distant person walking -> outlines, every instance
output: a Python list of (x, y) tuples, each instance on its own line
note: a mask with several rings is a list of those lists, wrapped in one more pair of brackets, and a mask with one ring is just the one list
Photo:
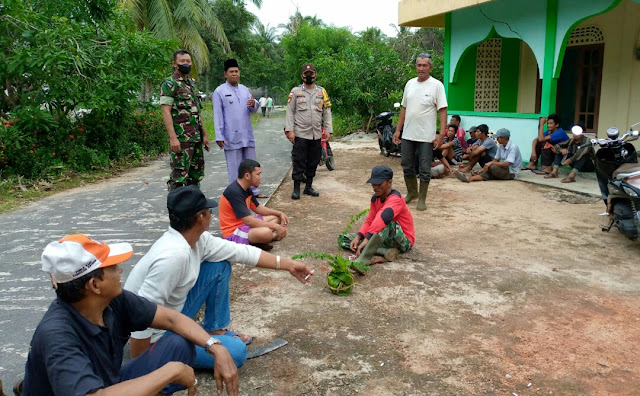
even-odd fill
[(259, 99), (259, 104), (262, 111), (263, 118), (266, 114), (266, 103), (267, 99), (263, 96)]
[[(417, 77), (410, 80), (405, 85), (402, 102), (402, 107), (393, 140), (397, 144), (401, 144), (402, 164), (407, 191), (405, 199), (407, 204), (418, 197), (417, 210), (426, 210), (426, 197), (431, 175), (431, 165), (433, 158), (433, 149), (437, 149), (443, 142), (447, 129), (447, 109), (448, 105), (443, 84), (429, 74), (433, 67), (431, 55), (427, 53), (420, 53), (416, 60)], [(417, 154), (419, 165), (420, 189), (418, 193), (415, 165), (415, 158)], [(441, 134), (436, 135), (436, 114), (439, 116)]]
[[(237, 59), (229, 59), (224, 62), (224, 75), (226, 79), (225, 83), (217, 87), (212, 96), (213, 101), (214, 121), (217, 145), (224, 150), (226, 160), (229, 182), (233, 183), (237, 178), (238, 168), (243, 159), (256, 159), (255, 146), (255, 140), (251, 124), (250, 113), (255, 113), (258, 109), (259, 104), (252, 96), (246, 86), (239, 84), (240, 72)], [(265, 194), (260, 194), (257, 188), (253, 188), (254, 195), (258, 198), (266, 198)]]
[(331, 139), (332, 131), (331, 103), (325, 89), (315, 84), (316, 70), (312, 64), (308, 63), (303, 66), (301, 74), (304, 83), (293, 88), (290, 92), (287, 104), (285, 134), (293, 145), (293, 165), (292, 178), (294, 182), (294, 187), (291, 199), (300, 199), (300, 186), (302, 181), (306, 176), (306, 185), (303, 193), (317, 198), (320, 194), (312, 188), (313, 179), (319, 162), (321, 158), (321, 144), (322, 130), (324, 126), (327, 142)]
[(270, 118), (270, 116), (273, 106), (273, 98), (272, 98), (269, 96), (267, 96), (267, 100), (266, 104), (267, 110), (267, 118)]
[(162, 82), (160, 101), (164, 123), (168, 133), (171, 153), (170, 157), (171, 173), (167, 183), (169, 191), (184, 185), (198, 185), (204, 176), (204, 161), (203, 148), (209, 151), (210, 147), (209, 139), (203, 122), (200, 117), (202, 106), (198, 95), (199, 91), (196, 86), (195, 80), (189, 75), (192, 63), (188, 50), (181, 49), (174, 52), (173, 61), (174, 73)]

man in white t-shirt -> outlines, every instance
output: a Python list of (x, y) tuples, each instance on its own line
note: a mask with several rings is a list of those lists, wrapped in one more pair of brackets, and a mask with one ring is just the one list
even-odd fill
[(267, 97), (266, 99), (263, 95), (259, 100), (259, 105), (261, 109), (263, 117), (266, 115), (266, 109)]
[[(429, 74), (433, 67), (431, 55), (427, 53), (420, 53), (416, 61), (416, 68), (419, 76), (410, 80), (405, 85), (402, 103), (402, 107), (394, 136), (394, 144), (402, 143), (401, 150), (404, 177), (407, 188), (406, 204), (418, 197), (417, 210), (426, 210), (426, 197), (431, 174), (431, 164), (433, 157), (433, 149), (438, 147), (442, 144), (447, 128), (447, 109), (448, 105), (443, 84)], [(415, 155), (418, 156), (419, 166), (420, 190), (418, 190), (415, 167)], [(436, 135), (436, 113), (439, 117), (441, 134)]]

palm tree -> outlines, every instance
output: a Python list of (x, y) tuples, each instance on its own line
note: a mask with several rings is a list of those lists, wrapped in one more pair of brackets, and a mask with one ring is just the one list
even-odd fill
[(297, 34), (297, 33), (301, 25), (307, 25), (313, 27), (320, 27), (325, 26), (324, 22), (316, 16), (303, 16), (300, 12), (298, 8), (296, 8), (296, 12), (289, 17), (289, 22), (286, 24), (279, 24), (278, 27), (285, 29), (286, 33), (291, 34)]
[[(226, 52), (230, 52), (230, 47), (221, 22), (215, 14), (209, 0), (121, 0), (124, 7), (130, 10), (139, 30), (149, 30), (157, 39), (170, 40), (175, 40), (191, 53), (196, 67), (201, 72), (205, 71), (209, 64), (209, 51), (205, 42), (198, 30), (199, 26), (210, 32)], [(262, 4), (262, 0), (251, 0), (259, 8)]]
[(253, 30), (257, 38), (259, 44), (263, 49), (263, 54), (265, 58), (268, 58), (270, 54), (274, 51), (276, 43), (278, 36), (274, 27), (270, 27), (269, 24), (263, 25), (257, 18), (253, 25)]

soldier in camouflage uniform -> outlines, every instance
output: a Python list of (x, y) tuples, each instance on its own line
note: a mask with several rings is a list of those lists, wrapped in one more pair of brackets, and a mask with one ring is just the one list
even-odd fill
[(302, 181), (306, 176), (306, 187), (302, 193), (316, 197), (320, 194), (311, 187), (321, 155), (321, 142), (322, 130), (324, 126), (327, 142), (331, 137), (332, 131), (331, 103), (325, 89), (315, 84), (316, 70), (314, 66), (308, 63), (303, 66), (301, 76), (304, 82), (302, 85), (294, 87), (290, 92), (287, 107), (285, 133), (287, 137), (294, 145), (292, 153), (293, 157), (293, 165), (292, 178), (294, 182), (294, 188), (291, 199), (300, 199), (300, 186)]
[(172, 171), (167, 183), (169, 191), (184, 185), (199, 185), (204, 175), (204, 156), (203, 149), (209, 150), (210, 146), (209, 139), (199, 113), (202, 108), (195, 80), (189, 75), (192, 65), (190, 54), (185, 50), (179, 50), (174, 53), (173, 60), (174, 74), (162, 82), (160, 101), (164, 122), (168, 132), (171, 151), (171, 165)]

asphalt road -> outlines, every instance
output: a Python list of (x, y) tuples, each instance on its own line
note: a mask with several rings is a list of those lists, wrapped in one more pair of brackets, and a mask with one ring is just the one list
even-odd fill
[[(131, 243), (134, 249), (134, 257), (123, 265), (125, 272), (123, 282), (132, 267), (168, 227), (166, 208), (166, 181), (169, 174), (168, 155), (161, 159), (112, 179), (54, 195), (15, 211), (0, 215), (0, 378), (4, 383), (4, 390), (8, 395), (14, 382), (22, 375), (32, 334), (55, 295), (48, 277), (41, 269), (40, 255), (48, 243), (69, 234), (84, 233), (96, 239), (110, 243), (123, 241)], [(269, 195), (273, 193), (289, 170), (291, 145), (283, 133), (284, 120), (282, 112), (275, 111), (274, 117), (261, 119), (255, 129), (257, 158), (263, 169), (261, 192)], [(205, 154), (205, 177), (200, 187), (207, 196), (218, 199), (229, 183), (223, 151), (213, 144), (212, 151)], [(210, 229), (216, 235), (220, 235), (216, 218)]]

